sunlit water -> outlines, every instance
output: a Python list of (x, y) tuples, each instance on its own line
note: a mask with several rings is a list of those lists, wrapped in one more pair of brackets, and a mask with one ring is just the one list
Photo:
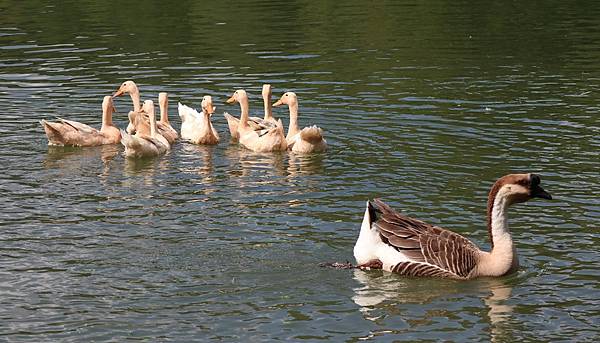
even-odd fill
[[(130, 3), (101, 4), (94, 2), (0, 1), (0, 165), (0, 341), (199, 341), (322, 340), (337, 341), (452, 340), (456, 341), (591, 340), (599, 339), (600, 213), (599, 132), (600, 34), (597, 7), (568, 5), (377, 2), (183, 2), (175, 7), (156, 0), (140, 8)], [(522, 265), (518, 273), (507, 277), (464, 282), (404, 278), (386, 273), (319, 268), (319, 262), (351, 260), (366, 198), (380, 197), (404, 213), (458, 231), (488, 249), (484, 200), (494, 179), (511, 172), (541, 173), (543, 186), (555, 197), (551, 202), (537, 200), (511, 209), (511, 225)], [(159, 91), (169, 92), (171, 120), (178, 129), (177, 101), (199, 108), (202, 95), (212, 95), (218, 109), (213, 121), (223, 139), (217, 147), (204, 147), (178, 142), (166, 156), (147, 160), (125, 160), (120, 145), (85, 149), (48, 147), (39, 120), (61, 116), (99, 126), (102, 96), (113, 93), (122, 81), (132, 78), (139, 84), (143, 99), (156, 98)], [(230, 143), (222, 111), (239, 114), (239, 109), (223, 102), (238, 87), (249, 91), (252, 113), (261, 112), (260, 89), (263, 83), (272, 83), (275, 97), (290, 89), (299, 95), (301, 125), (317, 124), (324, 129), (331, 150), (318, 155), (254, 154)], [(131, 100), (119, 97), (115, 122), (124, 128)], [(275, 114), (287, 123), (287, 109), (276, 109)]]

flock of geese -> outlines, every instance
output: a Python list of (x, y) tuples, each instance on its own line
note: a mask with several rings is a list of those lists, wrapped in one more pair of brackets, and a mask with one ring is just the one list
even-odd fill
[[(513, 204), (525, 202), (533, 198), (552, 199), (551, 195), (540, 186), (541, 179), (537, 174), (507, 174), (496, 181), (489, 192), (487, 206), (487, 225), (492, 251), (483, 251), (466, 238), (453, 232), (398, 213), (380, 200), (367, 201), (359, 236), (354, 247), (354, 256), (358, 265), (335, 263), (330, 265), (337, 268), (379, 269), (407, 276), (438, 277), (457, 279), (470, 279), (482, 276), (502, 276), (514, 272), (518, 267), (518, 259), (509, 228), (507, 209)], [(156, 121), (153, 100), (147, 100), (141, 105), (139, 89), (133, 81), (125, 81), (112, 96), (105, 96), (102, 105), (102, 125), (100, 130), (79, 122), (59, 118), (57, 122), (41, 121), (50, 145), (91, 146), (121, 143), (125, 148), (125, 156), (133, 158), (162, 155), (167, 152), (179, 137), (195, 144), (217, 144), (220, 140), (219, 134), (212, 125), (211, 117), (215, 110), (211, 96), (204, 96), (201, 103), (201, 113), (179, 102), (178, 111), (182, 122), (180, 134), (171, 126), (168, 116), (168, 93), (159, 93), (160, 120)], [(264, 118), (250, 117), (248, 95), (244, 90), (236, 90), (228, 100), (229, 104), (238, 103), (242, 109), (240, 119), (225, 113), (231, 137), (244, 147), (256, 152), (289, 151), (299, 153), (324, 152), (328, 147), (321, 128), (314, 126), (299, 129), (298, 118), (298, 100), (295, 93), (287, 92), (276, 102), (271, 104), (271, 85), (263, 85)], [(134, 107), (128, 114), (129, 122), (127, 130), (120, 130), (112, 123), (113, 98), (129, 93)], [(290, 118), (287, 136), (281, 121), (273, 118), (272, 107), (288, 105)]]
[[(179, 137), (178, 133), (170, 124), (168, 113), (168, 94), (163, 92), (159, 93), (160, 120), (156, 122), (154, 101), (148, 99), (141, 105), (139, 88), (134, 81), (129, 80), (124, 82), (112, 96), (105, 96), (103, 102), (102, 127), (98, 130), (86, 124), (60, 118), (58, 122), (41, 121), (50, 145), (91, 146), (120, 143), (125, 147), (124, 156), (135, 158), (161, 155), (167, 152)], [(297, 153), (313, 153), (326, 151), (327, 143), (323, 136), (323, 130), (316, 126), (307, 127), (300, 130), (298, 122), (298, 100), (295, 93), (287, 92), (275, 103), (271, 104), (271, 85), (265, 84), (262, 91), (265, 111), (263, 118), (249, 116), (249, 102), (247, 93), (242, 89), (236, 90), (226, 103), (239, 103), (242, 112), (239, 119), (225, 112), (231, 136), (247, 149), (257, 152), (291, 151)], [(211, 96), (204, 96), (201, 103), (201, 113), (179, 102), (178, 110), (181, 121), (181, 138), (195, 144), (218, 144), (221, 138), (211, 123), (211, 117), (216, 108), (213, 104)], [(134, 107), (128, 114), (129, 122), (126, 130), (119, 130), (112, 121), (112, 115), (114, 111), (113, 98), (129, 93)], [(271, 108), (286, 104), (289, 108), (290, 118), (287, 137), (284, 133), (284, 128), (281, 120), (276, 120), (273, 116)]]

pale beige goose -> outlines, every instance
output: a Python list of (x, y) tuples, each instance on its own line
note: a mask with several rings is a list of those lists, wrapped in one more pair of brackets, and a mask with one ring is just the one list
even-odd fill
[[(159, 93), (159, 104), (161, 111), (161, 120), (157, 124), (158, 132), (169, 141), (169, 144), (173, 144), (178, 137), (177, 131), (172, 128), (168, 119), (168, 98), (167, 93), (161, 92), (163, 93)], [(122, 83), (118, 90), (113, 94), (113, 98), (126, 94), (130, 95), (133, 105), (133, 111), (135, 112), (142, 111), (144, 115), (145, 120), (148, 121), (148, 113), (143, 112), (143, 108), (141, 106), (139, 89), (135, 82), (131, 80), (129, 80)], [(127, 132), (131, 134), (135, 133), (132, 126), (127, 126)]]
[(40, 121), (44, 129), (47, 136), (49, 145), (70, 146), (96, 146), (110, 144), (118, 144), (121, 138), (119, 129), (112, 123), (112, 114), (114, 111), (113, 101), (111, 96), (105, 96), (102, 103), (102, 127), (98, 130), (88, 125), (79, 122), (58, 118), (60, 122), (51, 122), (44, 120)]
[(327, 143), (323, 136), (323, 130), (315, 125), (303, 128), (302, 130), (299, 129), (298, 116), (298, 102), (297, 95), (293, 92), (285, 92), (277, 102), (273, 104), (273, 107), (277, 107), (284, 104), (288, 105), (290, 116), (290, 121), (286, 138), (288, 145), (288, 150), (298, 153), (304, 153), (323, 152), (327, 150)]
[(154, 105), (151, 100), (147, 100), (144, 105), (144, 108), (147, 112), (149, 116), (149, 134), (144, 133), (146, 130), (137, 125), (142, 121), (145, 126), (145, 120), (141, 119), (142, 113), (141, 111), (136, 112), (132, 111), (130, 113), (130, 119), (135, 121), (131, 123), (136, 131), (134, 135), (128, 133), (122, 130), (121, 133), (122, 138), (121, 142), (125, 148), (124, 156), (137, 158), (158, 156), (167, 152), (170, 148), (168, 141), (158, 132), (156, 122), (154, 110)]
[(488, 195), (487, 222), (491, 243), (491, 252), (483, 251), (463, 236), (445, 229), (400, 214), (378, 199), (368, 202), (359, 236), (354, 248), (354, 254), (359, 268), (366, 269), (372, 268), (385, 270), (407, 276), (426, 276), (445, 277), (457, 279), (469, 279), (481, 276), (502, 276), (515, 271), (518, 267), (518, 260), (508, 224), (507, 210), (510, 205), (535, 198), (552, 199), (551, 195), (540, 187), (540, 177), (535, 174), (509, 174), (497, 180)]
[[(265, 111), (264, 118), (253, 116), (251, 117), (249, 116), (247, 121), (249, 126), (255, 130), (262, 130), (276, 127), (277, 122), (273, 116), (272, 113), (271, 97), (272, 93), (270, 84), (265, 84), (262, 89), (262, 93), (264, 106)], [(224, 115), (227, 121), (231, 137), (234, 139), (239, 139), (239, 135), (238, 128), (240, 119), (234, 117), (225, 111)]]
[(241, 115), (237, 131), (239, 139), (239, 144), (255, 152), (262, 152), (285, 151), (287, 146), (283, 130), (283, 125), (280, 119), (277, 123), (276, 127), (260, 130), (256, 130), (248, 124), (248, 98), (246, 92), (240, 89), (234, 92), (234, 93), (227, 101), (228, 104), (239, 103), (241, 108)]

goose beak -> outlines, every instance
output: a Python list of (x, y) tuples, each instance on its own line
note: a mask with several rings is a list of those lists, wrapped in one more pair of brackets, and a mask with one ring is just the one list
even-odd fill
[(282, 105), (284, 103), (280, 100), (282, 99), (279, 100), (271, 105), (274, 107), (277, 107)]
[(531, 195), (534, 198), (540, 198), (550, 200), (552, 200), (552, 196), (542, 188), (538, 186), (537, 186), (532, 190)]
[(118, 97), (124, 94), (124, 93), (125, 92), (120, 89), (116, 91), (112, 96), (112, 98)]
[(236, 100), (235, 99), (233, 95), (228, 99), (227, 98), (226, 103), (231, 104), (235, 103)]

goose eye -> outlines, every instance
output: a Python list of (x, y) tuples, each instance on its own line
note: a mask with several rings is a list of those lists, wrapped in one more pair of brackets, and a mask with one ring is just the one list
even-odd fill
[(288, 95), (286, 92), (285, 96), (287, 97)]

